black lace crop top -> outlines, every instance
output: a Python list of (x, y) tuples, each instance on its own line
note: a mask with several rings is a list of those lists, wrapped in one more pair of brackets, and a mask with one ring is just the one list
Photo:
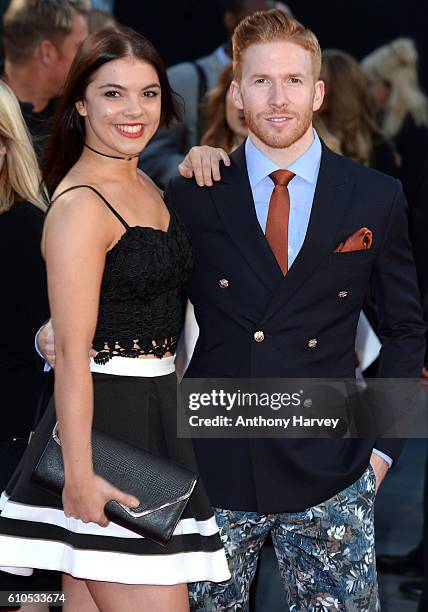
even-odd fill
[(186, 299), (185, 288), (191, 272), (193, 261), (191, 245), (186, 231), (175, 211), (170, 209), (170, 219), (167, 231), (142, 226), (129, 226), (119, 214), (99, 192), (89, 185), (81, 185), (70, 188), (86, 187), (94, 190), (125, 227), (125, 232), (117, 243), (107, 253), (100, 294), (99, 314), (92, 348), (99, 352), (93, 360), (99, 364), (106, 364), (113, 356), (136, 357), (143, 355), (153, 355), (161, 359), (166, 353), (175, 353), (178, 336), (183, 323)]

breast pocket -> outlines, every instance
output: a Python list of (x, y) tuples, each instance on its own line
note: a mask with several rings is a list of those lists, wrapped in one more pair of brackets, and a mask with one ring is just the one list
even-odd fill
[(374, 256), (372, 250), (359, 250), (361, 251), (341, 252), (334, 252), (329, 255), (329, 264), (335, 266), (343, 266), (352, 265), (356, 266), (363, 265), (370, 265), (373, 261)]

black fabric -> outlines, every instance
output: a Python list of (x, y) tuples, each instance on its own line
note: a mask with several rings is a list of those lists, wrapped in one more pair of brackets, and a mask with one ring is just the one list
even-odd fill
[(20, 102), (21, 111), (31, 136), (34, 148), (39, 164), (43, 162), (45, 151), (52, 125), (53, 118), (55, 113), (59, 98), (53, 98), (41, 112), (34, 112), (32, 104)]
[[(400, 178), (403, 184), (403, 188), (409, 203), (409, 222), (410, 236), (414, 252), (420, 290), (424, 307), (424, 316), (428, 324), (428, 277), (427, 254), (428, 212), (428, 128), (423, 125), (417, 125), (409, 113), (405, 118), (400, 131), (395, 138), (395, 144), (401, 159)], [(428, 363), (428, 351), (425, 358), (425, 363)]]
[(17, 466), (27, 446), (27, 439), (14, 437), (7, 440), (0, 440), (0, 491), (3, 491), (10, 477)]
[(72, 188), (88, 187), (95, 191), (112, 212), (122, 222), (126, 229), (120, 240), (107, 253), (100, 294), (99, 314), (92, 347), (98, 352), (94, 362), (105, 365), (115, 354), (125, 357), (137, 357), (141, 355), (153, 355), (161, 359), (166, 353), (175, 353), (178, 336), (183, 322), (186, 295), (185, 290), (192, 268), (192, 251), (189, 239), (184, 227), (174, 211), (170, 211), (170, 219), (167, 231), (146, 227), (128, 225), (106, 199), (92, 187), (81, 185)]
[(411, 211), (418, 194), (426, 175), (426, 171), (428, 164), (428, 128), (423, 125), (417, 125), (410, 113), (405, 118), (402, 126), (399, 132), (394, 138), (394, 142), (401, 159), (400, 173), (399, 177), (403, 184), (404, 192), (408, 200)]
[[(189, 290), (200, 332), (194, 353), (186, 375), (190, 377), (283, 378), (353, 378), (355, 374), (355, 331), (367, 287), (372, 286), (379, 312), (379, 330), (383, 344), (379, 368), (380, 377), (419, 377), (425, 349), (423, 320), (411, 248), (407, 233), (406, 204), (399, 181), (334, 154), (323, 146), (320, 170), (305, 242), (287, 275), (283, 276), (258, 222), (246, 168), (245, 149), (243, 145), (232, 154), (232, 165), (222, 169), (222, 180), (210, 188), (199, 188), (194, 181), (174, 177), (166, 191), (167, 204), (177, 209), (189, 232), (195, 255), (195, 264)], [(374, 446), (396, 460), (403, 444), (398, 440), (246, 439), (232, 440), (195, 439), (194, 443), (201, 475), (214, 506), (262, 513), (301, 511), (325, 500), (347, 487), (365, 471)], [(374, 233), (371, 250), (340, 254), (334, 252), (337, 246), (361, 227), (367, 227)], [(254, 333), (259, 330), (264, 331), (264, 341), (255, 342)], [(222, 288), (218, 281), (224, 278), (230, 282), (227, 289)], [(316, 348), (308, 347), (308, 341), (314, 338), (318, 340)], [(346, 300), (337, 296), (343, 290), (349, 291)]]
[[(27, 445), (28, 436), (33, 424), (39, 396), (45, 383), (41, 359), (37, 358), (34, 348), (34, 333), (49, 316), (45, 267), (40, 251), (40, 245), (44, 214), (30, 203), (21, 202), (14, 205), (10, 211), (0, 216), (0, 246), (2, 298), (0, 302), (0, 319), (2, 323), (0, 349), (0, 410), (1, 414), (0, 449), (0, 491), (3, 491), (13, 472), (19, 463)], [(55, 591), (61, 589), (61, 573), (39, 571), (28, 577), (0, 573), (0, 591)]]
[(394, 149), (394, 145), (379, 135), (374, 138), (369, 164), (370, 168), (377, 170), (395, 178), (399, 178), (399, 157), (398, 152)]
[(25, 202), (18, 202), (8, 211), (0, 216), (0, 249), (2, 298), (0, 302), (1, 339), (0, 344), (0, 402), (2, 437), (7, 432), (14, 436), (27, 437), (33, 424), (38, 399), (44, 383), (42, 368), (42, 360), (37, 356), (34, 346), (34, 335), (40, 327), (49, 317), (49, 311), (45, 265), (41, 255), (40, 248), (44, 214), (32, 204)]

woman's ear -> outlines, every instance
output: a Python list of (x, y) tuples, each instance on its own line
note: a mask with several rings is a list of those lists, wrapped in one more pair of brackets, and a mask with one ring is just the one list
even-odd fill
[(87, 116), (87, 113), (85, 103), (83, 100), (78, 100), (75, 105), (76, 109), (81, 116)]

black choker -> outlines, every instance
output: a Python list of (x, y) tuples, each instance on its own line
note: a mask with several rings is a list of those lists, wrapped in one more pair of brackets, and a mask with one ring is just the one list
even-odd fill
[(91, 150), (93, 152), (99, 155), (110, 158), (129, 161), (135, 158), (139, 157), (139, 153), (135, 155), (123, 157), (106, 154), (96, 150), (86, 143), (84, 143), (84, 146)]

